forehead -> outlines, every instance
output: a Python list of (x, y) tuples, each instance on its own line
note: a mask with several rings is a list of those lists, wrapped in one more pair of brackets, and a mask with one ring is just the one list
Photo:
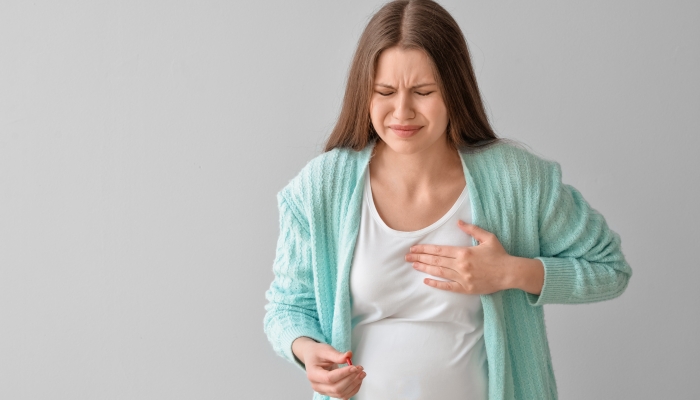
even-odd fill
[(428, 55), (424, 51), (417, 49), (412, 49), (404, 50), (397, 47), (393, 47), (382, 51), (378, 59), (375, 74), (375, 82), (392, 84), (402, 82), (407, 84), (417, 82), (434, 81), (435, 79), (433, 68)]

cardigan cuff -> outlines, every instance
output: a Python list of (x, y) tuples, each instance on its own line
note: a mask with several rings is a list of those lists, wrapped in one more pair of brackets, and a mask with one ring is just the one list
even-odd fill
[(560, 303), (566, 303), (571, 296), (574, 290), (576, 277), (576, 272), (572, 261), (566, 258), (548, 257), (534, 257), (541, 261), (544, 267), (544, 283), (540, 294), (536, 295), (531, 293), (526, 293), (529, 304), (533, 306), (540, 306), (545, 304)]
[(283, 330), (280, 341), (285, 357), (290, 361), (291, 361), (300, 368), (305, 371), (305, 366), (294, 354), (292, 350), (292, 343), (298, 338), (304, 336), (311, 338), (317, 342), (324, 343), (326, 342), (323, 334), (317, 330), (306, 327), (292, 327)]

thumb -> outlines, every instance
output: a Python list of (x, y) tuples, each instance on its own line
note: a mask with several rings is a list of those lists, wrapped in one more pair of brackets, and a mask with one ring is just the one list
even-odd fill
[(489, 232), (475, 225), (467, 223), (459, 219), (458, 224), (459, 228), (464, 232), (472, 236), (481, 244), (488, 239)]
[(345, 364), (347, 358), (352, 358), (352, 351), (349, 351), (342, 353), (337, 350), (329, 345), (326, 349), (322, 354), (323, 358), (327, 359), (329, 361), (333, 362), (337, 364)]

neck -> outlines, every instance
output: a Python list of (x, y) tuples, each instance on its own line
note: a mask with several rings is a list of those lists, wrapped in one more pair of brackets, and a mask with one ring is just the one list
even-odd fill
[(408, 154), (394, 152), (384, 141), (378, 140), (374, 150), (374, 154), (371, 159), (370, 169), (373, 179), (377, 178), (388, 184), (395, 190), (402, 192), (412, 192), (431, 189), (442, 184), (447, 181), (463, 178), (463, 170), (460, 156), (456, 150), (450, 147), (445, 138), (435, 143), (431, 146), (419, 152)]

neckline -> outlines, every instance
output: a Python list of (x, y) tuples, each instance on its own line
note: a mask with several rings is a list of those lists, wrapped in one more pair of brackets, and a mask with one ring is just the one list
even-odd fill
[(369, 206), (371, 216), (380, 227), (385, 231), (393, 235), (403, 237), (412, 237), (421, 236), (431, 232), (438, 228), (450, 219), (455, 214), (467, 197), (468, 191), (468, 183), (465, 175), (465, 185), (460, 195), (448, 211), (439, 219), (426, 227), (413, 231), (404, 231), (396, 230), (388, 226), (381, 217), (377, 210), (374, 202), (371, 188), (369, 168), (367, 168), (365, 172), (365, 199)]

